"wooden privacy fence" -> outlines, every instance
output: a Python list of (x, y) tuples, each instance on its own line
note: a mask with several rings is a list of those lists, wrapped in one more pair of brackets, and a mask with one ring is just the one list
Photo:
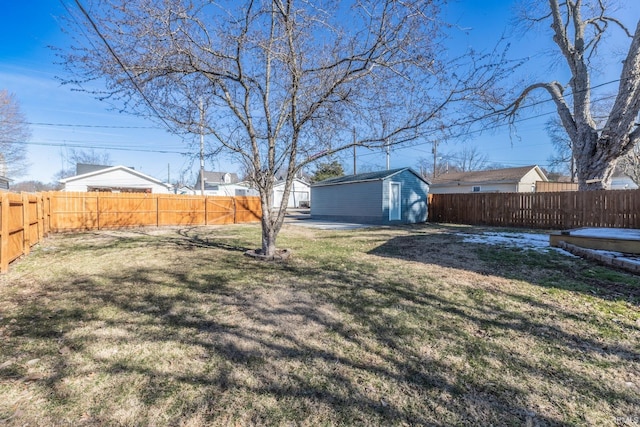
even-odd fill
[(70, 192), (24, 193), (20, 194), (3, 192), (0, 199), (0, 272), (7, 272), (9, 263), (22, 255), (29, 253), (31, 246), (38, 243), (48, 232), (81, 231), (128, 227), (152, 226), (209, 225), (243, 223), (261, 221), (261, 206), (259, 197), (186, 196), (140, 193), (74, 193)]
[(47, 234), (45, 219), (43, 199), (41, 195), (23, 193), (23, 194), (3, 192), (0, 195), (0, 272), (6, 272), (10, 262), (25, 254), (29, 253), (31, 247), (39, 242)]
[(542, 193), (494, 193), (464, 194), (433, 194), (429, 196), (429, 221), (432, 222), (511, 227), (524, 227), (561, 230), (582, 227), (640, 228), (640, 190), (604, 190), (600, 191), (577, 192), (573, 191)]
[(43, 194), (49, 204), (50, 228), (52, 232), (87, 230), (143, 226), (206, 225), (243, 223), (260, 221), (261, 215), (261, 206), (259, 197), (190, 196), (141, 193), (87, 193), (55, 192)]

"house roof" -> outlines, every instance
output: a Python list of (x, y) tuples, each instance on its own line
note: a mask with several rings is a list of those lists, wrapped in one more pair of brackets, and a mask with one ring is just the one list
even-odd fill
[[(237, 173), (233, 173), (212, 171), (204, 171), (204, 175), (205, 183), (212, 184), (234, 184), (239, 182), (239, 179)], [(223, 178), (228, 174), (230, 178), (230, 182), (226, 183)], [(200, 176), (198, 175), (197, 183), (201, 182), (200, 181)]]
[(150, 176), (144, 174), (128, 167), (119, 165), (121, 166), (114, 166), (100, 169), (90, 172), (66, 178), (59, 180), (60, 183), (66, 184), (66, 183), (91, 177), (108, 173), (114, 171), (118, 170), (122, 170), (131, 174), (166, 187), (170, 187), (170, 185)]
[(520, 167), (477, 171), (446, 173), (433, 179), (432, 186), (462, 183), (499, 183), (518, 182), (528, 173), (534, 168), (545, 182), (547, 179), (543, 171), (536, 165), (531, 165)]
[[(294, 182), (298, 182), (306, 186), (307, 186), (311, 185), (306, 181), (303, 179), (299, 178), (295, 178), (291, 181)], [(283, 180), (279, 180), (275, 183), (274, 184), (274, 188), (277, 187), (283, 186), (287, 183), (286, 182), (283, 178)]]
[(402, 168), (373, 172), (369, 172), (352, 175), (347, 175), (340, 177), (328, 179), (312, 184), (312, 187), (319, 186), (338, 185), (350, 183), (374, 181), (386, 179), (402, 172), (407, 171), (413, 174), (426, 183), (430, 183), (410, 168), (406, 167)]
[(76, 175), (82, 175), (100, 170), (106, 169), (112, 167), (108, 165), (87, 164), (85, 163), (77, 163), (76, 166)]

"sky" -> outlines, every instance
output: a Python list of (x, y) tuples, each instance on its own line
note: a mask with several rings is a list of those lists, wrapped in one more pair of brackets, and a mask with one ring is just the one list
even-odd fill
[[(29, 124), (32, 135), (27, 143), (30, 166), (27, 175), (15, 180), (35, 180), (47, 183), (52, 181), (55, 173), (68, 166), (67, 161), (71, 149), (93, 149), (100, 153), (107, 152), (113, 164), (129, 166), (161, 180), (174, 182), (182, 176), (188, 184), (193, 184), (199, 167), (197, 139), (187, 141), (166, 131), (163, 126), (153, 121), (119, 112), (88, 94), (74, 91), (59, 82), (65, 75), (51, 46), (66, 48), (69, 44), (68, 36), (62, 31), (63, 22), (59, 18), (67, 13), (59, 1), (55, 0), (5, 1), (0, 16), (0, 89), (6, 89), (15, 95)], [(517, 125), (517, 137), (506, 124), (493, 130), (468, 134), (464, 141), (445, 141), (438, 144), (438, 152), (444, 154), (459, 151), (462, 143), (476, 148), (489, 162), (507, 167), (537, 164), (546, 168), (553, 149), (545, 130), (545, 123), (554, 113), (553, 105), (548, 101), (529, 111)], [(444, 18), (454, 26), (449, 44), (452, 50), (461, 51), (468, 47), (480, 50), (491, 49), (502, 34), (511, 34), (510, 25), (514, 18), (513, 0), (459, 0), (449, 2), (444, 11)], [(549, 67), (550, 56), (545, 53), (555, 45), (541, 33), (534, 33), (522, 38), (514, 36), (512, 50), (532, 58), (528, 71), (565, 82), (568, 76), (564, 69)], [(432, 141), (425, 140), (409, 148), (394, 148), (390, 154), (390, 167), (417, 167), (420, 158), (433, 162)], [(384, 151), (363, 149), (357, 152), (357, 167), (360, 171), (386, 168), (386, 157)], [(241, 168), (225, 157), (207, 162), (206, 169), (239, 173)], [(594, 79), (594, 84), (619, 78), (619, 67), (609, 63)], [(633, 29), (640, 13), (629, 5), (621, 17)], [(343, 160), (346, 172), (352, 172), (353, 159), (345, 154)], [(607, 90), (616, 90), (614, 85)]]

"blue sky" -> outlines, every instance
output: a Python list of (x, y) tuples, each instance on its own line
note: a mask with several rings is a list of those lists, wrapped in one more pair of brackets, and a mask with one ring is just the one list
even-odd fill
[[(28, 144), (30, 166), (28, 175), (22, 178), (50, 182), (54, 174), (61, 169), (71, 148), (94, 148), (98, 151), (108, 151), (113, 163), (129, 166), (165, 181), (170, 173), (172, 182), (183, 172), (189, 179), (197, 169), (196, 147), (167, 132), (157, 123), (111, 110), (109, 106), (84, 93), (71, 91), (69, 87), (62, 86), (56, 78), (65, 75), (49, 46), (63, 47), (69, 45), (58, 18), (66, 12), (58, 0), (6, 1), (0, 19), (0, 87), (14, 93), (31, 125), (32, 137)], [(505, 126), (490, 132), (470, 134), (465, 142), (486, 155), (490, 162), (510, 166), (537, 164), (545, 167), (553, 150), (544, 129), (545, 122), (554, 109), (549, 102), (530, 112), (531, 116), (544, 116), (520, 122), (517, 127), (517, 138), (510, 137), (509, 127)], [(477, 49), (490, 49), (509, 26), (515, 15), (510, 0), (479, 1), (462, 0), (450, 2), (445, 11), (446, 19), (460, 28), (454, 31), (450, 44), (455, 50), (471, 46)], [(545, 51), (554, 47), (541, 32), (514, 40), (513, 50), (535, 58), (527, 70), (532, 74), (540, 73), (547, 79), (556, 78), (566, 83), (566, 73), (561, 69), (550, 69)], [(405, 149), (395, 148), (391, 154), (391, 167), (416, 166), (419, 158), (432, 159), (431, 142), (425, 141), (420, 145)], [(358, 153), (358, 169), (385, 168), (385, 154), (380, 151), (363, 150)], [(208, 170), (239, 171), (226, 157), (207, 165)], [(595, 83), (618, 78), (619, 68), (612, 65), (612, 70), (606, 69), (594, 79)], [(439, 153), (454, 152), (460, 149), (460, 142), (450, 141), (439, 145)], [(635, 11), (631, 10), (622, 16), (633, 30), (640, 11)], [(345, 156), (345, 169), (350, 171), (353, 160)], [(612, 92), (616, 87), (612, 86), (607, 89)]]

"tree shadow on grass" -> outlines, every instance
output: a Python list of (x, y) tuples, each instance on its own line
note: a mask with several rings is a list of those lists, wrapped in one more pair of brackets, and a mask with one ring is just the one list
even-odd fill
[(465, 243), (455, 235), (417, 233), (408, 235), (395, 236), (369, 252), (372, 255), (469, 271), (477, 274), (503, 277), (508, 279), (525, 281), (539, 286), (580, 292), (608, 300), (623, 300), (636, 305), (640, 305), (640, 277), (596, 265), (575, 257), (562, 255), (555, 252), (546, 252), (510, 247), (473, 243)]
[[(640, 406), (637, 394), (608, 388), (579, 367), (545, 366), (512, 351), (490, 335), (516, 333), (557, 349), (564, 359), (591, 357), (591, 353), (628, 361), (638, 355), (624, 348), (603, 350), (599, 344), (558, 328), (550, 328), (537, 318), (487, 302), (480, 304), (449, 297), (434, 287), (417, 286), (401, 277), (391, 280), (381, 277), (377, 268), (366, 264), (343, 265), (337, 262), (268, 264), (247, 259), (221, 240), (187, 232), (174, 238), (158, 237), (159, 241), (187, 252), (192, 263), (142, 268), (126, 267), (126, 262), (104, 274), (58, 278), (56, 283), (36, 282), (34, 295), (14, 301), (17, 308), (1, 324), (10, 326), (10, 356), (18, 361), (9, 368), (0, 368), (0, 381), (38, 390), (52, 409), (50, 424), (84, 416), (87, 424), (121, 424), (119, 408), (138, 401), (132, 410), (139, 424), (173, 425), (199, 421), (208, 424), (280, 424), (473, 425), (556, 425), (582, 423), (587, 419), (565, 420), (562, 413), (530, 404), (531, 393), (544, 394), (546, 389), (568, 389), (583, 400), (606, 402), (617, 411)], [(31, 368), (21, 360), (39, 358), (48, 362), (49, 369), (41, 380), (23, 383)], [(518, 373), (513, 380), (501, 380), (490, 364)], [(541, 390), (525, 383), (532, 378), (544, 383)], [(14, 418), (18, 424), (30, 421), (23, 416)], [(92, 403), (85, 406), (77, 402), (83, 397)], [(164, 418), (153, 418), (162, 409)]]

